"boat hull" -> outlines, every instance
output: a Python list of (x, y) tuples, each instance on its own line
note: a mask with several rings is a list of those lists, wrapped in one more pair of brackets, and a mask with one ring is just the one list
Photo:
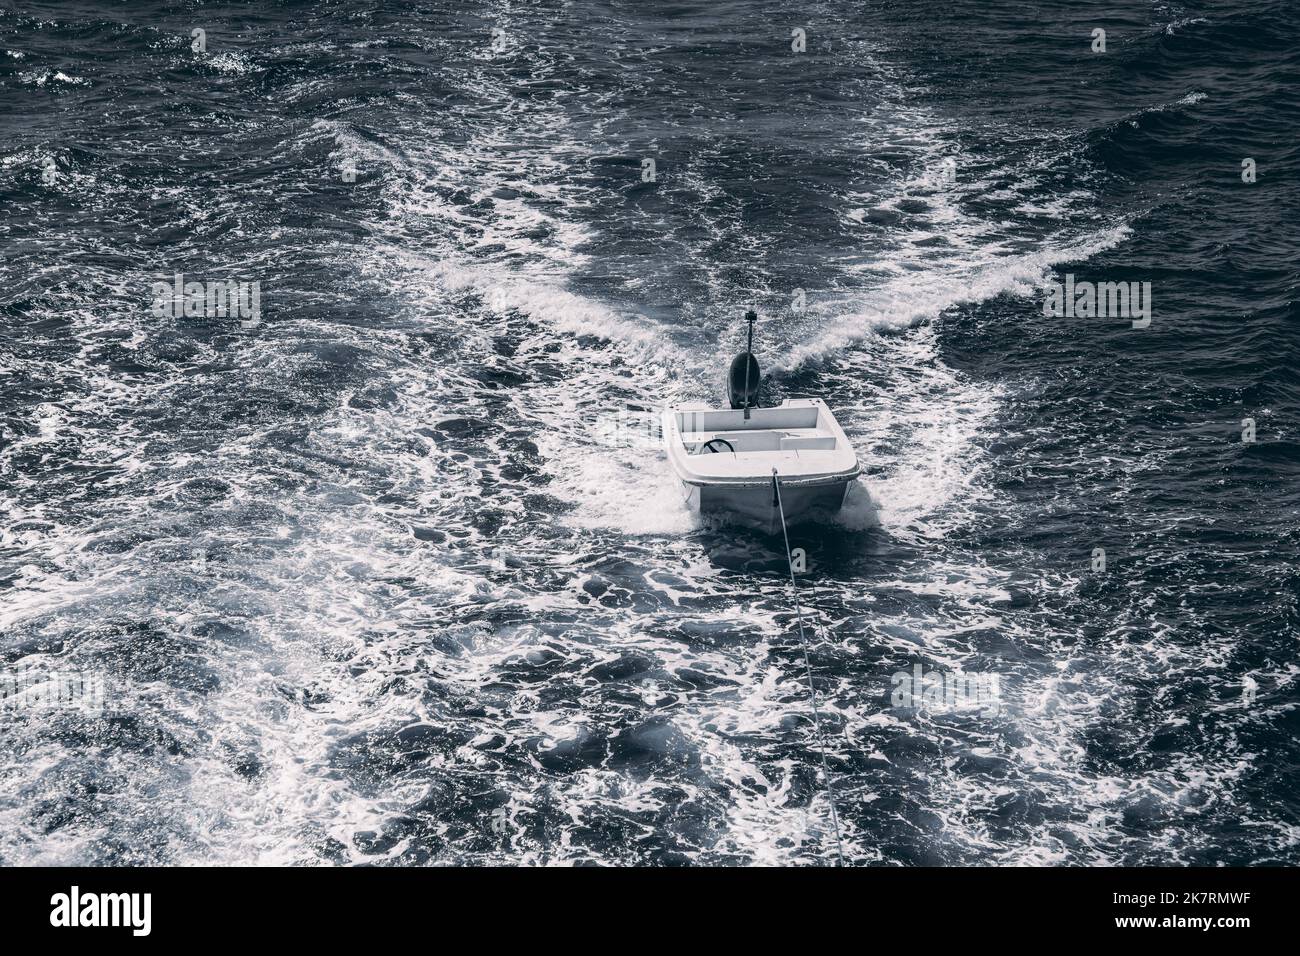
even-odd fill
[[(682, 483), (688, 505), (703, 516), (719, 517), (771, 534), (779, 534), (781, 530), (781, 512), (776, 505), (771, 482), (761, 485), (694, 485)], [(781, 484), (781, 502), (787, 525), (794, 525), (818, 516), (833, 514), (842, 507), (850, 481), (843, 480), (813, 485)]]
[(779, 476), (781, 498), (787, 525), (841, 509), (849, 486), (861, 474), (856, 454), (833, 414), (820, 399), (786, 399), (778, 406), (752, 407), (748, 409), (716, 409), (696, 402), (668, 407), (661, 418), (668, 463), (682, 484), (688, 505), (703, 515), (725, 517), (770, 533), (780, 533), (782, 516), (774, 497), (773, 476)]

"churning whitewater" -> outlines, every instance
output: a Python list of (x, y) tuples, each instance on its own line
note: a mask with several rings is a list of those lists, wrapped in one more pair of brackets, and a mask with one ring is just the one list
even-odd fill
[[(6, 675), (75, 674), (101, 688), (102, 708), (20, 707), (17, 677), (0, 718), (0, 864), (830, 864), (835, 845), (781, 540), (695, 515), (685, 507), (658, 437), (659, 410), (677, 401), (722, 402), (722, 375), (756, 309), (764, 404), (817, 395), (831, 407), (864, 468), (838, 517), (791, 530), (808, 564), (798, 578), (846, 861), (856, 864), (1297, 864), (1297, 476), (1295, 346), (1296, 154), (1275, 146), (1295, 125), (1295, 20), (1280, 2), (1140, 3), (1108, 13), (1110, 52), (1089, 51), (1090, 2), (1023, 22), (1014, 4), (682, 3), (553, 3), (299, 4), (229, 12), (137, 3), (101, 12), (0, 7), (0, 512), (0, 665)], [(1068, 274), (1082, 281), (1151, 282), (1151, 324), (1044, 310), (1044, 290)], [(1254, 191), (1236, 173), (1251, 151), (1263, 157)]]

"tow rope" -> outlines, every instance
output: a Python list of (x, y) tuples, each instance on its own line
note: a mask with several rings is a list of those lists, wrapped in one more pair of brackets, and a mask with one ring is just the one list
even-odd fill
[(773, 503), (778, 509), (780, 516), (801, 645), (820, 755), (835, 834), (838, 866), (844, 866), (844, 857), (833, 782), (830, 773), (820, 715), (814, 683), (808, 646), (806, 638), (785, 517), (781, 498), (778, 471), (773, 467), (772, 480), (774, 495)]

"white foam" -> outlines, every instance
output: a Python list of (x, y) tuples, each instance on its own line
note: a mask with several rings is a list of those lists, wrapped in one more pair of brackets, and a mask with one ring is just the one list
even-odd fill
[(1084, 260), (1121, 242), (1129, 233), (1128, 227), (1120, 225), (1076, 241), (1050, 244), (1034, 252), (1008, 256), (989, 255), (982, 261), (957, 262), (945, 269), (902, 275), (865, 294), (862, 299), (825, 321), (812, 339), (795, 346), (773, 365), (776, 371), (786, 371), (837, 352), (870, 335), (884, 331), (898, 331), (938, 317), (943, 311), (958, 305), (981, 302), (1003, 294), (1026, 296), (1041, 288), (1051, 267), (1058, 263)]
[(681, 535), (698, 527), (698, 518), (686, 507), (679, 484), (671, 473), (663, 450), (643, 456), (634, 456), (613, 449), (588, 447), (571, 456), (550, 450), (551, 470), (559, 476), (554, 491), (577, 506), (576, 510), (565, 518), (566, 523), (584, 528), (614, 528), (631, 535)]
[(665, 331), (643, 316), (630, 316), (619, 313), (601, 303), (527, 276), (514, 276), (499, 269), (462, 262), (426, 261), (423, 268), (446, 290), (452, 292), (472, 291), (480, 297), (485, 308), (500, 313), (517, 311), (557, 331), (577, 336), (592, 336), (612, 342), (628, 352), (629, 356), (648, 360), (665, 358), (672, 346), (665, 341)]
[(848, 490), (840, 512), (836, 517), (836, 522), (850, 530), (859, 531), (880, 526), (880, 510), (879, 505), (863, 482), (859, 480), (852, 483)]

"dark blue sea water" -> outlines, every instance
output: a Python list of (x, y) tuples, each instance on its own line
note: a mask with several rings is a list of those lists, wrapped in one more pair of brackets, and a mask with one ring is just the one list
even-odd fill
[[(108, 710), (13, 706), (0, 713), (0, 863), (829, 864), (835, 848), (780, 541), (688, 514), (651, 430), (612, 431), (671, 401), (715, 399), (752, 305), (768, 399), (819, 394), (835, 409), (865, 468), (839, 520), (794, 531), (811, 564), (800, 583), (846, 854), (854, 864), (1235, 864), (1300, 862), (1297, 683), (1300, 672), (1300, 460), (1297, 299), (1300, 234), (1300, 10), (1285, 0), (1027, 3), (1002, 0), (443, 3), (0, 3), (0, 670), (72, 672), (104, 682)], [(1152, 283), (1153, 321), (1044, 315), (1044, 284), (1065, 278)], [(155, 315), (153, 284), (173, 277), (260, 282), (261, 320)], [(892, 707), (891, 674), (915, 668), (999, 676), (999, 709)]]

